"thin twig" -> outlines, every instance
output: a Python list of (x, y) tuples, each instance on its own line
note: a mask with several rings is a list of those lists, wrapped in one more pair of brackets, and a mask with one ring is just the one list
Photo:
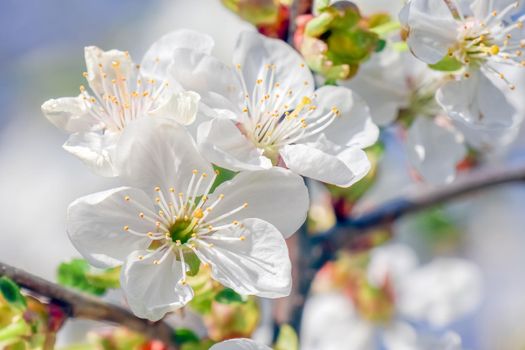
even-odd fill
[(170, 346), (170, 349), (176, 350), (177, 347), (174, 342), (174, 331), (169, 325), (162, 321), (156, 322), (152, 322), (138, 318), (124, 308), (108, 303), (96, 298), (70, 290), (24, 271), (0, 262), (0, 276), (7, 276), (22, 287), (38, 295), (49, 298), (51, 302), (59, 305), (67, 312), (69, 317), (113, 323), (123, 326), (131, 330), (142, 334), (151, 339), (157, 339)]

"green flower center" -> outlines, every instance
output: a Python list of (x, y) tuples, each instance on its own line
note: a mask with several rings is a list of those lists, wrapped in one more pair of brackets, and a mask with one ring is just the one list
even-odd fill
[(169, 233), (173, 242), (177, 243), (184, 244), (192, 237), (195, 225), (191, 220), (176, 220), (169, 228)]

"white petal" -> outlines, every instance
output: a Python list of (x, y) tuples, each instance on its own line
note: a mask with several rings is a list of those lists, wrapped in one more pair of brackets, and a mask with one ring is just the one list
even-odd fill
[(210, 220), (241, 206), (245, 203), (249, 205), (233, 216), (229, 217), (226, 221), (240, 220), (246, 218), (257, 218), (265, 220), (273, 225), (287, 238), (297, 231), (304, 222), (309, 204), (308, 191), (302, 178), (285, 169), (275, 167), (271, 169), (251, 172), (242, 172), (238, 174), (231, 180), (220, 185), (209, 198), (208, 202), (212, 203), (221, 193), (225, 196), (209, 216)]
[(159, 102), (159, 106), (155, 109), (149, 112), (149, 116), (172, 118), (182, 125), (190, 125), (195, 121), (197, 113), (200, 97), (197, 93), (189, 91), (185, 92), (180, 92), (170, 93), (164, 101)]
[(461, 350), (461, 338), (456, 333), (448, 332), (440, 336), (433, 334), (419, 333), (409, 324), (402, 322), (395, 322), (385, 329), (383, 335), (384, 347), (388, 350)]
[(147, 193), (153, 194), (154, 188), (160, 186), (163, 193), (169, 193), (169, 188), (174, 187), (177, 192), (186, 192), (189, 183), (193, 175), (193, 170), (197, 170), (200, 174), (204, 173), (212, 174), (213, 169), (210, 164), (199, 154), (194, 141), (185, 128), (172, 119), (158, 118), (142, 118), (128, 125), (124, 131), (118, 144), (117, 155), (118, 168), (121, 176), (125, 183), (142, 189)]
[(42, 104), (41, 108), (43, 113), (49, 121), (57, 127), (71, 133), (89, 131), (98, 123), (94, 118), (87, 114), (88, 108), (82, 97), (78, 96), (79, 97), (67, 97), (56, 99), (51, 99)]
[(107, 177), (113, 177), (118, 175), (118, 172), (114, 165), (115, 161), (115, 155), (116, 147), (120, 134), (116, 133), (85, 132), (72, 134), (63, 146), (65, 150), (79, 158), (82, 161), (94, 172), (99, 175)]
[[(85, 47), (85, 56), (87, 72), (87, 79), (90, 86), (94, 91), (101, 95), (104, 93), (104, 85), (111, 84), (111, 80), (115, 79), (119, 80), (123, 78), (131, 82), (135, 71), (135, 66), (130, 56), (127, 52), (116, 50), (104, 51), (97, 47), (93, 46)], [(118, 68), (114, 68), (117, 64)]]
[[(406, 75), (403, 69), (399, 69), (404, 65), (400, 52), (388, 46), (380, 53), (374, 54), (370, 59), (361, 65), (357, 74), (354, 78), (345, 81), (341, 81), (340, 84), (353, 90), (366, 101), (370, 109), (370, 113), (374, 123), (380, 126), (385, 126), (391, 123), (397, 118), (399, 110), (404, 107), (408, 107), (410, 94), (409, 88)], [(423, 65), (420, 60), (413, 59)]]
[(271, 160), (262, 155), (262, 151), (257, 148), (242, 134), (233, 121), (222, 118), (219, 118), (203, 123), (199, 126), (197, 139), (199, 148), (204, 156), (213, 163), (225, 168), (236, 171), (245, 170), (258, 170), (272, 168)]
[(210, 54), (215, 42), (210, 36), (194, 31), (186, 29), (181, 29), (167, 34), (163, 36), (158, 40), (152, 44), (145, 54), (141, 63), (141, 73), (145, 76), (161, 81), (166, 80), (168, 65), (172, 62), (174, 50), (181, 48), (187, 48)]
[[(186, 305), (193, 297), (193, 290), (188, 285), (184, 285), (180, 282), (183, 278), (182, 271), (182, 263), (176, 259), (174, 252), (168, 252), (166, 257), (158, 265), (153, 262), (162, 258), (162, 255), (166, 253), (166, 248), (148, 256), (148, 250), (136, 251), (130, 254), (122, 268), (120, 282), (129, 305), (134, 314), (139, 317), (148, 319), (152, 321), (157, 321), (164, 317), (166, 313), (173, 311)], [(140, 261), (139, 256), (145, 257)]]
[(480, 270), (477, 266), (465, 260), (450, 258), (440, 258), (406, 275), (399, 292), (399, 309), (405, 316), (415, 320), (429, 322), (431, 325), (441, 327), (459, 319), (466, 314), (473, 311), (480, 303), (482, 291), (482, 279)]
[(457, 24), (444, 1), (424, 0), (413, 0), (407, 4), (408, 8), (401, 12), (407, 16), (401, 20), (406, 20), (409, 27), (408, 45), (415, 56), (427, 63), (432, 64), (436, 63), (442, 59), (447, 53), (449, 48), (455, 44), (457, 35)]
[(452, 119), (457, 122), (457, 126), (465, 135), (469, 143), (478, 148), (489, 148), (499, 146), (509, 142), (515, 134), (516, 124), (516, 110), (503, 93), (490, 79), (480, 72), (472, 72), (471, 77), (446, 83), (437, 93), (436, 98), (438, 102)]
[(122, 264), (128, 255), (135, 250), (144, 249), (149, 245), (150, 240), (146, 237), (140, 237), (124, 231), (125, 225), (136, 231), (146, 233), (155, 227), (139, 217), (140, 210), (124, 199), (127, 196), (147, 207), (153, 209), (153, 203), (142, 191), (126, 187), (122, 187), (81, 197), (69, 205), (67, 219), (67, 232), (73, 244), (86, 260), (91, 264), (98, 267), (110, 267)]
[(378, 287), (383, 286), (387, 279), (391, 281), (396, 285), (411, 271), (418, 265), (418, 260), (413, 250), (408, 246), (400, 244), (388, 244), (373, 249), (370, 254), (370, 262), (367, 269), (367, 276), (370, 283)]
[(308, 298), (304, 307), (302, 319), (300, 336), (301, 350), (374, 350), (374, 329), (371, 324), (361, 319), (357, 313), (349, 297), (343, 295), (338, 293), (327, 293), (325, 294), (313, 295)]
[(323, 116), (334, 107), (338, 108), (340, 112), (340, 116), (334, 120), (330, 126), (323, 131), (329, 141), (339, 145), (353, 145), (361, 148), (365, 148), (372, 145), (376, 142), (379, 135), (379, 129), (372, 121), (369, 109), (364, 100), (350, 90), (344, 87), (330, 86), (323, 86), (315, 92), (316, 97), (313, 102), (318, 107), (311, 115), (314, 119), (316, 115)]
[(279, 83), (283, 96), (288, 90), (292, 90), (293, 97), (286, 100), (286, 104), (293, 106), (299, 104), (304, 96), (310, 96), (313, 91), (314, 83), (313, 77), (304, 60), (292, 47), (281, 40), (269, 38), (255, 32), (246, 31), (241, 33), (238, 39), (234, 53), (233, 62), (235, 65), (240, 64), (241, 68), (241, 73), (245, 80), (249, 92), (256, 84), (257, 79), (268, 80), (268, 65), (274, 65), (274, 83)]
[(186, 90), (195, 91), (201, 95), (202, 102), (212, 108), (221, 109), (232, 111), (236, 115), (241, 113), (241, 106), (244, 101), (242, 90), (238, 80), (231, 68), (225, 65), (214, 57), (199, 51), (188, 49), (177, 49), (174, 53), (174, 60), (168, 71), (172, 79), (179, 83)]
[(342, 187), (348, 187), (355, 183), (364, 177), (370, 169), (370, 163), (365, 152), (358, 147), (342, 147), (336, 146), (321, 138), (317, 142), (313, 143), (290, 145), (286, 145), (281, 149), (280, 154), (288, 168), (294, 172), (323, 182), (336, 185)]
[(450, 182), (455, 178), (457, 164), (465, 158), (467, 151), (461, 135), (451, 127), (447, 127), (439, 125), (432, 119), (425, 117), (418, 117), (411, 126), (408, 132), (407, 142), (408, 156), (411, 163), (427, 182), (438, 185)]
[[(203, 262), (209, 263), (212, 269), (212, 277), (223, 285), (233, 289), (241, 295), (255, 295), (268, 298), (275, 298), (288, 296), (291, 290), (291, 264), (286, 243), (282, 235), (275, 226), (263, 220), (252, 218), (240, 221), (240, 225), (235, 228), (221, 230), (212, 234), (205, 239), (206, 243), (213, 243), (212, 248), (205, 243), (199, 242), (196, 249), (196, 253)], [(219, 238), (237, 238), (245, 236), (245, 240), (222, 240)]]
[(271, 350), (271, 348), (265, 345), (259, 344), (250, 339), (234, 339), (230, 340), (224, 341), (214, 345), (208, 350)]

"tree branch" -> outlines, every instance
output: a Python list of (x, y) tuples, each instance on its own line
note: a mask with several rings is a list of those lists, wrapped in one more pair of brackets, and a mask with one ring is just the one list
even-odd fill
[[(451, 184), (436, 188), (416, 192), (402, 198), (389, 201), (368, 212), (362, 214), (355, 217), (350, 217), (339, 223), (337, 229), (344, 228), (355, 229), (357, 234), (364, 234), (369, 229), (390, 224), (401, 217), (413, 213), (456, 199), (469, 194), (504, 184), (525, 182), (525, 166), (515, 167), (516, 168), (506, 169), (480, 170), (469, 173), (468, 176)], [(318, 239), (325, 240), (329, 238), (335, 231), (330, 231), (325, 234), (320, 235)]]
[(152, 322), (138, 318), (127, 310), (121, 307), (107, 303), (97, 298), (70, 290), (24, 271), (13, 267), (4, 263), (0, 262), (0, 276), (4, 276), (8, 277), (25, 289), (29, 290), (38, 295), (49, 298), (51, 302), (59, 305), (67, 312), (69, 317), (114, 323), (127, 328), (131, 330), (142, 334), (151, 339), (157, 339), (170, 346), (170, 348), (176, 350), (177, 348), (174, 342), (174, 331), (169, 325), (162, 321), (156, 322)]

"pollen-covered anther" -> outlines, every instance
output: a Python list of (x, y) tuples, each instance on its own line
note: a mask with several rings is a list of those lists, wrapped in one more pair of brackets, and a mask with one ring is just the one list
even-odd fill
[(129, 226), (127, 225), (123, 227), (124, 232), (125, 231), (129, 231)]
[(141, 213), (140, 211), (139, 216), (141, 219), (144, 219), (145, 215), (142, 211)]
[(242, 112), (247, 113), (248, 112), (248, 108), (246, 107), (245, 106), (242, 110)]
[(201, 219), (204, 215), (203, 211), (200, 207), (199, 209), (195, 210), (193, 214), (193, 217), (197, 219)]
[(158, 186), (157, 185), (154, 189), (155, 192), (160, 192), (160, 187)]
[(263, 80), (261, 79), (257, 79), (256, 82), (256, 84), (260, 85), (261, 83), (262, 85)]
[(235, 220), (231, 223), (234, 225), (239, 225), (239, 221)]
[(198, 173), (198, 171), (199, 170), (196, 169), (192, 170), (192, 173), (195, 175), (199, 174)]
[(136, 258), (138, 258), (138, 260), (143, 260), (144, 258), (144, 256), (140, 255)]
[(331, 112), (335, 114), (336, 116), (340, 116), (340, 114), (341, 114), (339, 109), (336, 107), (332, 107), (331, 110)]
[(131, 197), (130, 199), (130, 196), (126, 196), (128, 195), (124, 196), (124, 200), (126, 201), (130, 201)]
[(186, 285), (187, 283), (185, 279), (181, 279), (183, 280), (180, 280), (180, 284), (182, 285)]
[(239, 240), (243, 241), (247, 238), (243, 235), (241, 235), (239, 238)]
[(489, 50), (489, 53), (492, 55), (497, 55), (500, 51), (500, 47), (497, 45), (492, 45)]
[(160, 261), (159, 260), (155, 260), (154, 259), (153, 264), (158, 265), (160, 264)]
[(180, 240), (176, 240), (175, 243), (176, 246), (181, 246), (181, 244), (182, 244)]
[(150, 239), (151, 238), (154, 236), (153, 231), (152, 233), (151, 231), (147, 233), (147, 235)]
[(243, 208), (247, 208), (248, 207), (248, 203), (246, 201), (242, 206)]

